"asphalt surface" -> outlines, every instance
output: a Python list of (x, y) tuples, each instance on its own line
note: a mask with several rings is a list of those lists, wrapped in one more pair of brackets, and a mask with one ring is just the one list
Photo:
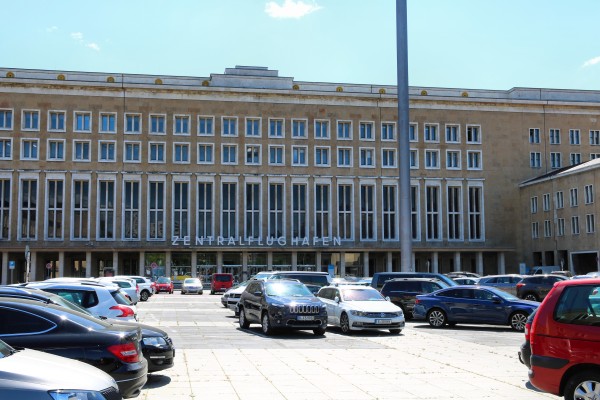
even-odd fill
[(148, 302), (138, 303), (138, 311), (141, 322), (162, 328), (170, 334), (177, 348), (175, 364), (173, 368), (151, 375), (139, 399), (290, 399), (557, 399), (557, 397), (536, 391), (527, 381), (527, 370), (518, 360), (517, 353), (524, 335), (505, 327), (459, 325), (453, 328), (434, 330), (424, 322), (409, 322), (400, 335), (392, 335), (386, 331), (362, 332), (345, 335), (338, 329), (330, 327), (324, 337), (315, 336), (312, 331), (283, 332), (269, 338), (263, 335), (258, 324), (241, 331), (233, 312), (221, 306), (220, 295), (182, 295), (177, 291), (171, 295), (163, 293), (151, 297)]

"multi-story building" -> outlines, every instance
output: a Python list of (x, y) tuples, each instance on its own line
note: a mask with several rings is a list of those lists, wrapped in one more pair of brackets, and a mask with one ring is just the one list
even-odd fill
[[(375, 271), (400, 270), (397, 97), (395, 86), (302, 82), (261, 67), (236, 67), (204, 78), (29, 70), (0, 68), (0, 242), (2, 282), (24, 280), (27, 247), (30, 252), (31, 280), (52, 276), (96, 276), (115, 272), (149, 275), (206, 275), (215, 271), (232, 272), (241, 279), (265, 269), (324, 269), (334, 265), (336, 275), (372, 275)], [(529, 89), (502, 91), (411, 87), (410, 96), (411, 219), (414, 269), (446, 272), (463, 269), (486, 273), (516, 271), (520, 262), (532, 263), (533, 252), (523, 244), (519, 183), (544, 173), (596, 155), (598, 124), (600, 92)], [(580, 136), (590, 131), (590, 144)]]

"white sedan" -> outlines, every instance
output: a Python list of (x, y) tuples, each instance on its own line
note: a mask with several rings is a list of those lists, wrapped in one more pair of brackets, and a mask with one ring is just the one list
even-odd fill
[(344, 285), (339, 287), (331, 286), (321, 288), (317, 295), (327, 306), (328, 324), (340, 327), (343, 333), (349, 333), (353, 330), (376, 329), (387, 329), (393, 334), (399, 334), (406, 324), (402, 309), (385, 299), (375, 288), (356, 285)]

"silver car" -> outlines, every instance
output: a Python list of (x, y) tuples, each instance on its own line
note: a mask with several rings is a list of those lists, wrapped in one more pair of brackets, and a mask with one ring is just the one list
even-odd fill
[(4, 342), (0, 340), (0, 399), (36, 400), (67, 399), (121, 399), (117, 385), (113, 378), (100, 369), (78, 361), (38, 351), (27, 349), (17, 351)]
[(181, 295), (185, 294), (194, 293), (202, 295), (203, 293), (203, 285), (202, 281), (198, 278), (186, 278), (183, 282), (181, 288)]
[(517, 291), (516, 285), (523, 279), (524, 275), (512, 274), (507, 274), (503, 275), (493, 275), (485, 276), (479, 279), (477, 285), (481, 286), (485, 286), (494, 287), (500, 289), (509, 293), (515, 296)]

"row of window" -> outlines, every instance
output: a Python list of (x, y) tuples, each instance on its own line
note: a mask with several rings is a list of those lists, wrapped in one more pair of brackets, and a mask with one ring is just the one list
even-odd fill
[[(66, 161), (65, 139), (47, 139), (46, 159), (50, 161)], [(78, 162), (90, 162), (92, 153), (91, 140), (73, 140), (72, 160)], [(123, 162), (142, 163), (142, 141), (124, 141), (123, 146)], [(113, 162), (117, 160), (117, 141), (99, 140), (98, 145), (98, 153), (97, 158), (99, 162)], [(39, 160), (39, 139), (27, 138), (21, 140), (20, 160)], [(242, 162), (246, 165), (263, 165), (262, 145), (254, 144), (246, 144)], [(153, 163), (166, 163), (166, 142), (148, 142), (148, 162)], [(173, 143), (172, 152), (172, 163), (191, 163), (191, 143)], [(215, 164), (215, 145), (210, 143), (197, 143), (197, 164)], [(221, 144), (220, 162), (224, 165), (236, 165), (240, 163), (237, 144)], [(331, 148), (327, 146), (314, 146), (313, 150), (314, 166), (331, 167)], [(268, 165), (286, 165), (285, 145), (268, 145)], [(291, 166), (309, 166), (308, 146), (291, 146)], [(337, 167), (352, 167), (354, 163), (354, 147), (337, 147)], [(360, 167), (376, 167), (376, 148), (359, 147), (358, 152)], [(397, 150), (393, 148), (382, 148), (380, 156), (382, 168), (397, 168)], [(424, 149), (424, 166), (428, 169), (440, 169), (440, 150)], [(450, 170), (459, 170), (463, 168), (460, 150), (446, 150), (446, 168)], [(482, 170), (482, 151), (467, 151), (467, 169)], [(12, 160), (12, 138), (0, 138), (0, 159)], [(417, 149), (410, 149), (410, 168), (419, 168), (419, 153)]]
[[(67, 111), (48, 110), (47, 127), (48, 132), (65, 132), (67, 124)], [(73, 132), (92, 133), (92, 112), (84, 111), (73, 111)], [(21, 131), (39, 131), (41, 123), (39, 110), (22, 110)], [(172, 132), (176, 135), (190, 135), (192, 131), (192, 117), (188, 115), (172, 115)], [(98, 132), (117, 134), (117, 113), (109, 112), (99, 112)], [(123, 131), (127, 134), (142, 134), (142, 113), (124, 113)], [(148, 133), (153, 134), (165, 135), (167, 131), (167, 114), (149, 114), (148, 119)], [(215, 132), (215, 116), (198, 116), (196, 130), (198, 136), (213, 136)], [(268, 118), (268, 137), (273, 138), (284, 138), (286, 134), (286, 120), (282, 118)], [(239, 124), (238, 117), (230, 116), (221, 116), (221, 136), (238, 136)], [(262, 137), (262, 117), (244, 117), (246, 137)], [(336, 126), (337, 140), (352, 140), (354, 135), (354, 121), (338, 120)], [(358, 139), (368, 141), (376, 140), (375, 121), (359, 121), (358, 126)], [(330, 121), (325, 119), (315, 119), (313, 127), (314, 139), (330, 139)], [(291, 119), (291, 137), (296, 138), (308, 138), (308, 119)], [(382, 141), (396, 141), (396, 122), (382, 122), (380, 126), (380, 137)], [(438, 123), (424, 123), (423, 136), (425, 142), (440, 142)], [(447, 143), (461, 143), (460, 124), (446, 124), (445, 139)], [(481, 144), (481, 129), (479, 125), (466, 125), (466, 141), (470, 144)], [(13, 110), (0, 108), (0, 130), (13, 130)], [(418, 124), (412, 123), (409, 129), (410, 141), (418, 142)]]
[[(585, 219), (586, 233), (591, 234), (595, 233), (595, 214), (586, 214)], [(579, 216), (571, 216), (571, 235), (580, 235), (580, 221)], [(558, 218), (556, 221), (556, 236), (560, 237), (565, 236), (565, 218)], [(544, 236), (545, 238), (549, 238), (553, 236), (553, 224), (551, 220), (546, 220), (543, 222)], [(540, 239), (540, 222), (532, 222), (532, 239)]]
[[(558, 169), (563, 167), (562, 153), (558, 152), (550, 152), (550, 167), (553, 169)], [(538, 169), (542, 167), (542, 152), (530, 152), (530, 167)], [(569, 159), (570, 165), (575, 165), (579, 164), (583, 162), (581, 153), (569, 153)], [(589, 153), (589, 160), (600, 158), (600, 153)]]
[[(593, 185), (584, 185), (584, 201), (586, 205), (594, 203), (594, 190)], [(579, 192), (578, 188), (571, 188), (569, 191), (569, 205), (576, 208), (579, 204)], [(564, 196), (563, 191), (556, 191), (554, 199), (555, 205), (555, 209), (564, 209)], [(543, 211), (547, 212), (551, 210), (551, 193), (545, 193), (542, 197), (542, 201)], [(530, 200), (530, 206), (531, 214), (534, 214), (538, 212), (538, 196), (532, 196)]]
[[(19, 179), (17, 204), (11, 203), (11, 178), (0, 179), (0, 239), (8, 240), (11, 236), (11, 207), (18, 207), (18, 222), (16, 236), (18, 240), (38, 240), (38, 218), (44, 218), (44, 240), (63, 240), (65, 214), (69, 214), (71, 240), (91, 240), (91, 213), (95, 209), (95, 240), (117, 240), (116, 215), (120, 212), (122, 222), (120, 240), (141, 240), (141, 227), (145, 226), (146, 240), (166, 241), (174, 237), (194, 236), (201, 238), (237, 238), (241, 236), (252, 239), (290, 237), (294, 239), (306, 239), (310, 237), (329, 238), (335, 235), (342, 240), (355, 241), (355, 223), (361, 241), (395, 241), (399, 240), (399, 199), (397, 183), (377, 185), (369, 180), (358, 183), (358, 196), (353, 182), (340, 180), (334, 187), (331, 183), (313, 183), (292, 181), (288, 190), (285, 181), (270, 181), (266, 184), (250, 178), (240, 185), (237, 181), (207, 182), (174, 181), (169, 186), (165, 180), (149, 179), (145, 185), (148, 191), (142, 198), (142, 180), (124, 180), (120, 189), (115, 178), (102, 177), (96, 183), (96, 199), (90, 198), (92, 181), (88, 178), (75, 176), (71, 183), (69, 207), (65, 205), (65, 179), (56, 177), (46, 179), (44, 206), (38, 206), (38, 179), (29, 174)], [(484, 241), (483, 187), (468, 185), (466, 191), (462, 184), (448, 185), (443, 189), (440, 184), (428, 183), (424, 190), (425, 238), (429, 241), (464, 241), (465, 237), (472, 241)], [(421, 241), (421, 217), (420, 186), (411, 186), (411, 221), (412, 239)], [(220, 205), (215, 204), (215, 190), (219, 190)], [(442, 233), (443, 214), (445, 210), (446, 232)], [(195, 218), (195, 233), (190, 233), (192, 218)], [(117, 189), (121, 195), (120, 207), (117, 206)], [(192, 185), (195, 185), (195, 199), (192, 198)], [(170, 236), (166, 236), (166, 226), (170, 227)], [(219, 227), (217, 232), (215, 218), (219, 219)], [(331, 205), (335, 195), (336, 205)]]
[[(549, 144), (553, 145), (557, 145), (561, 144), (561, 129), (550, 128), (548, 134), (548, 140)], [(581, 133), (579, 129), (569, 129), (569, 145), (581, 145)], [(541, 144), (540, 128), (529, 128), (529, 143), (534, 144)], [(589, 145), (600, 145), (600, 130), (589, 130)]]

